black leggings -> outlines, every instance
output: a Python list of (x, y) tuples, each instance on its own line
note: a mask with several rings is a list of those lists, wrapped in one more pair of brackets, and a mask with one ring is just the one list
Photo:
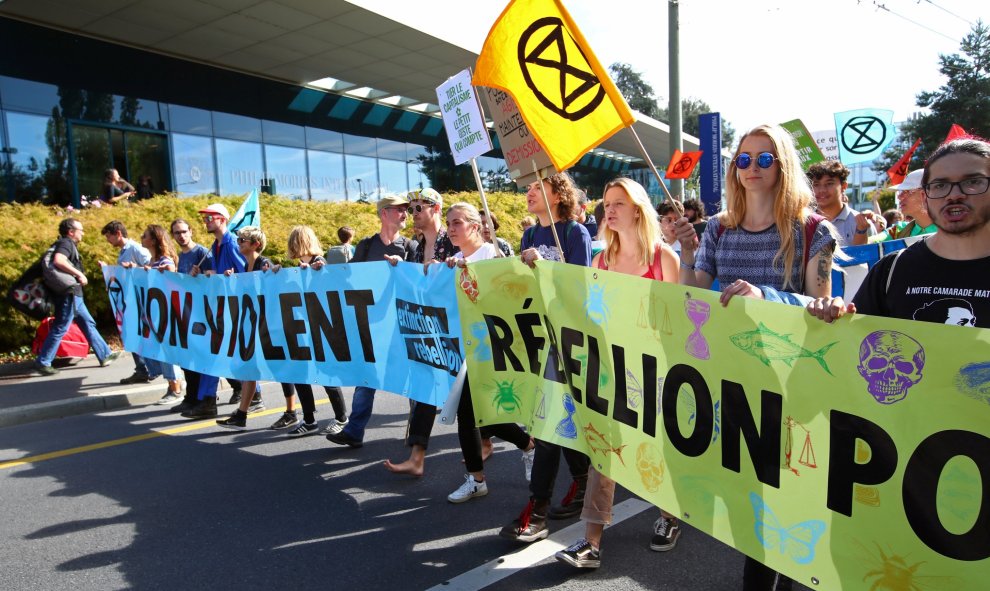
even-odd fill
[(576, 451), (548, 442), (536, 439), (536, 449), (533, 468), (531, 476), (530, 489), (532, 497), (537, 500), (550, 500), (554, 488), (555, 480), (559, 467), (561, 450), (568, 465), (571, 475), (575, 480), (587, 476), (590, 463), (588, 456)]
[[(483, 472), (481, 433), (479, 428), (475, 426), (475, 418), (468, 379), (465, 382), (458, 407), (457, 418), (458, 436), (467, 471), (470, 473)], [(519, 425), (513, 423), (490, 425), (485, 427), (486, 435), (495, 436), (511, 443), (521, 450), (525, 450), (529, 446), (530, 436)]]
[[(304, 422), (311, 424), (315, 421), (315, 403), (312, 386), (308, 384), (281, 384), (284, 397), (288, 399), (295, 393), (298, 397), (303, 411)], [(346, 404), (343, 398), (342, 390), (338, 387), (325, 386), (325, 389), (333, 409), (336, 419), (341, 422), (346, 421), (347, 417)]]
[(417, 401), (413, 403), (410, 413), (407, 429), (406, 444), (411, 447), (415, 445), (427, 449), (429, 441), (435, 421), (437, 408), (435, 406), (423, 403)]

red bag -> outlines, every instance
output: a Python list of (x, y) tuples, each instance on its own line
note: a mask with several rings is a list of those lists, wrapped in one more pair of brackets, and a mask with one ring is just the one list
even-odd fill
[[(84, 358), (88, 355), (90, 346), (88, 341), (75, 322), (70, 324), (69, 329), (63, 338), (56, 352), (56, 357), (75, 357)], [(37, 330), (32, 346), (32, 354), (38, 355), (45, 340), (51, 329), (51, 325), (55, 319), (54, 317), (48, 317), (41, 322)]]

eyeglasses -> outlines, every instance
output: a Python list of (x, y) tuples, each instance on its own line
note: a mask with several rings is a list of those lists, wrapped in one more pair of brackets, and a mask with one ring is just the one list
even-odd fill
[(237, 237), (237, 244), (250, 243), (254, 241), (250, 239), (242, 237)]
[(174, 231), (171, 233), (174, 235), (181, 235), (187, 233), (188, 233), (191, 231), (188, 229), (184, 230), (180, 230)]
[(952, 191), (953, 187), (958, 186), (961, 193), (968, 195), (979, 195), (985, 193), (990, 187), (990, 177), (982, 176), (984, 177), (971, 177), (958, 182), (936, 181), (929, 183), (924, 186), (925, 193), (929, 199), (942, 199), (947, 197)]
[[(763, 169), (768, 169), (779, 159), (773, 154), (769, 152), (762, 152), (756, 156), (756, 162), (759, 167)], [(735, 163), (738, 169), (748, 169), (753, 161), (753, 157), (747, 153), (740, 153), (735, 159)]]

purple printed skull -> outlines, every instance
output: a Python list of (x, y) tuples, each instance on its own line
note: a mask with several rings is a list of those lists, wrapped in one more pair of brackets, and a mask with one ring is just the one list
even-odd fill
[(890, 404), (906, 398), (909, 388), (921, 380), (925, 359), (924, 349), (916, 340), (901, 332), (884, 330), (871, 333), (861, 343), (858, 369), (862, 377), (867, 381), (869, 393), (881, 404)]

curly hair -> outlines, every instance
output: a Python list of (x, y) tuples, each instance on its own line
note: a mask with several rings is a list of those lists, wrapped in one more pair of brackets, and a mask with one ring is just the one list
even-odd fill
[(167, 231), (161, 225), (151, 224), (145, 230), (144, 235), (149, 236), (154, 244), (153, 250), (154, 260), (164, 256), (169, 257), (174, 263), (178, 260)]
[(819, 181), (823, 176), (830, 176), (840, 181), (840, 183), (846, 183), (850, 173), (850, 169), (840, 162), (836, 160), (829, 160), (821, 162), (816, 162), (809, 167), (806, 174), (810, 182)]
[(543, 179), (549, 183), (552, 193), (560, 199), (557, 205), (557, 217), (561, 220), (571, 220), (577, 206), (577, 198), (576, 187), (572, 178), (567, 172), (560, 172)]

